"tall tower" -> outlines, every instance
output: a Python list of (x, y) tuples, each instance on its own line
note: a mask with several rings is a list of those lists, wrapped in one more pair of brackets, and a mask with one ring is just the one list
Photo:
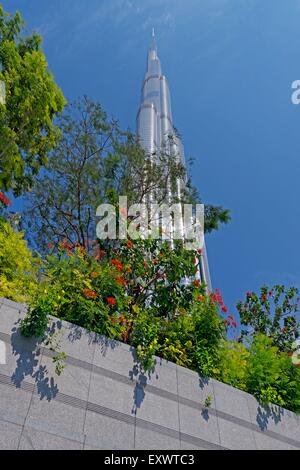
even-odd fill
[[(155, 35), (153, 29), (151, 43), (147, 58), (147, 68), (142, 85), (141, 96), (141, 101), (137, 115), (137, 133), (140, 143), (148, 155), (154, 155), (158, 153), (162, 147), (177, 159), (185, 164), (183, 145), (176, 133), (173, 124), (169, 86), (166, 77), (162, 73), (161, 63), (157, 51), (157, 47)], [(211, 284), (205, 244), (198, 269), (199, 278), (207, 284), (209, 290), (211, 290)], [(177, 188), (177, 196), (180, 196), (182, 181), (178, 181)], [(172, 137), (171, 141), (169, 138), (170, 134)]]

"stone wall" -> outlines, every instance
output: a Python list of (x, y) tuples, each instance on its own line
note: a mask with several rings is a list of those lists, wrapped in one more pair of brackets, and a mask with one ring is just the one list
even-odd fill
[[(127, 345), (98, 336), (74, 325), (54, 319), (51, 327), (59, 338), (61, 348), (67, 355), (67, 366), (59, 377), (55, 373), (50, 347), (20, 335), (19, 323), (26, 310), (24, 305), (0, 299), (0, 449), (189, 449), (300, 449), (300, 418), (293, 413), (277, 407), (263, 408), (251, 395), (214, 380), (203, 380), (195, 373), (184, 368), (157, 358), (155, 371), (147, 376), (141, 373), (135, 360), (134, 350)], [(205, 409), (204, 402), (208, 396), (212, 396), (212, 405)]]

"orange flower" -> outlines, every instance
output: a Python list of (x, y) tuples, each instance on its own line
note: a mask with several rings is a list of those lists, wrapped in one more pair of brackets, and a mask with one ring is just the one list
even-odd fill
[(100, 274), (98, 273), (95, 271), (91, 273), (93, 278), (95, 278)]
[(113, 259), (111, 262), (112, 264), (118, 267), (120, 267), (118, 266), (122, 267), (122, 262), (119, 260)]
[(195, 287), (199, 287), (201, 283), (200, 282), (199, 280), (195, 280), (193, 283), (193, 284)]
[(205, 299), (206, 298), (202, 295), (199, 295), (198, 298), (199, 301), (204, 301)]
[(125, 281), (123, 280), (118, 276), (115, 277), (117, 278), (115, 278), (117, 282), (125, 287), (127, 285)]
[(65, 240), (59, 245), (63, 248), (69, 250), (73, 248), (72, 246), (68, 244), (66, 240)]
[(128, 240), (127, 243), (127, 248), (130, 249), (133, 247), (133, 244), (131, 240)]
[(84, 289), (83, 291), (82, 289), (82, 293), (87, 297), (92, 298), (96, 298), (97, 296), (98, 295), (94, 292), (88, 289)]
[(124, 331), (123, 333), (123, 337), (124, 341), (127, 341), (128, 339), (128, 331)]

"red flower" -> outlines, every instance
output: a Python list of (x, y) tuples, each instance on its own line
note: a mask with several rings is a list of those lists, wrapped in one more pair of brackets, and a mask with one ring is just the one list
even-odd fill
[(215, 291), (217, 295), (220, 295), (220, 289), (218, 288), (216, 288)]
[(73, 248), (71, 245), (70, 245), (65, 241), (64, 240), (61, 244), (61, 247), (67, 250), (69, 250)]
[(267, 295), (266, 294), (262, 294), (261, 299), (263, 300), (267, 300)]
[(115, 278), (117, 282), (125, 287), (127, 285), (125, 281), (123, 280), (118, 276), (115, 277), (117, 278)]
[(119, 321), (121, 325), (124, 325), (125, 321), (124, 317), (122, 317), (124, 316), (120, 317)]
[(222, 309), (222, 310), (225, 314), (228, 310), (226, 306), (223, 306)]
[(95, 298), (97, 297), (97, 294), (94, 292), (88, 289), (84, 289), (83, 291), (82, 289), (82, 292), (86, 297)]
[(248, 291), (246, 294), (247, 297), (250, 297), (251, 296), (251, 292)]
[(127, 248), (130, 249), (133, 247), (133, 244), (131, 240), (128, 240), (127, 243)]
[(110, 317), (111, 322), (114, 324), (116, 324), (116, 320), (115, 319)]
[(224, 321), (227, 326), (231, 325), (230, 324), (230, 321), (226, 319)]
[(0, 199), (4, 205), (9, 206), (7, 205), (12, 206), (12, 203), (9, 198), (5, 197), (6, 196), (2, 193), (4, 192), (0, 192)]
[(234, 316), (232, 315), (228, 315), (228, 317), (229, 319), (234, 320)]
[(204, 301), (205, 299), (206, 298), (202, 295), (199, 295), (198, 298), (199, 301)]
[(200, 282), (199, 280), (195, 280), (193, 283), (193, 284), (195, 287), (199, 287), (201, 283)]
[(112, 260), (111, 263), (116, 266), (119, 267), (117, 266), (122, 266), (122, 262), (119, 260)]
[(47, 245), (48, 249), (52, 249), (53, 248), (53, 244), (52, 243), (48, 243)]
[(237, 323), (235, 320), (233, 323), (232, 321), (232, 326), (236, 328), (237, 327)]
[(272, 296), (273, 294), (273, 292), (271, 291), (269, 291), (269, 296)]
[(113, 297), (107, 297), (106, 300), (109, 305), (115, 305), (116, 303), (116, 299)]
[(145, 260), (143, 264), (144, 264), (144, 267), (147, 267), (148, 265), (148, 264)]
[(197, 251), (200, 256), (202, 253), (202, 249), (198, 249)]

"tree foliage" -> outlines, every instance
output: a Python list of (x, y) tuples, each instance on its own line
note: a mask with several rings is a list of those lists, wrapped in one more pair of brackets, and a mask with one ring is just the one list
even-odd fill
[(272, 339), (273, 344), (281, 351), (291, 352), (293, 349), (293, 343), (299, 336), (299, 330), (300, 324), (296, 317), (299, 307), (299, 294), (298, 289), (294, 287), (288, 288), (282, 285), (276, 285), (271, 288), (267, 286), (262, 286), (259, 294), (252, 292), (246, 293), (246, 301), (237, 303), (237, 308), (240, 315), (242, 325), (246, 327), (242, 329), (242, 338), (249, 340), (250, 342), (259, 334), (265, 335)]
[[(145, 202), (150, 199), (150, 194), (155, 194), (155, 200), (157, 204), (164, 202), (171, 204), (178, 201), (177, 196), (169, 197), (170, 184), (175, 184), (178, 179), (187, 180), (186, 171), (181, 162), (165, 151), (154, 157), (146, 154), (133, 134), (121, 130), (115, 120), (110, 119), (100, 105), (84, 97), (67, 106), (65, 114), (59, 118), (58, 123), (62, 133), (57, 146), (52, 153), (45, 171), (35, 179), (35, 185), (29, 196), (29, 209), (25, 218), (30, 233), (42, 251), (48, 242), (57, 244), (65, 238), (70, 244), (79, 243), (87, 247), (87, 241), (95, 236), (96, 209), (99, 204), (109, 202), (117, 206), (119, 195), (127, 196), (128, 205)], [(226, 223), (229, 218), (228, 211), (207, 205), (206, 222), (209, 231), (217, 229), (220, 223)], [(181, 202), (195, 203), (200, 201), (196, 191), (188, 181)]]
[(0, 297), (5, 297), (15, 301), (25, 302), (30, 300), (32, 295), (36, 292), (38, 281), (38, 271), (40, 264), (39, 258), (33, 256), (30, 250), (27, 246), (27, 242), (23, 238), (24, 234), (15, 230), (6, 222), (0, 221)]
[(4, 104), (0, 104), (0, 188), (5, 191), (13, 189), (15, 196), (31, 188), (34, 176), (46, 162), (49, 151), (55, 146), (60, 130), (52, 123), (55, 116), (63, 109), (65, 102), (64, 98), (47, 67), (46, 59), (41, 49), (41, 37), (36, 33), (26, 36), (24, 30), (24, 23), (19, 12), (14, 15), (6, 14), (0, 4), (0, 81), (4, 82), (6, 95)]

